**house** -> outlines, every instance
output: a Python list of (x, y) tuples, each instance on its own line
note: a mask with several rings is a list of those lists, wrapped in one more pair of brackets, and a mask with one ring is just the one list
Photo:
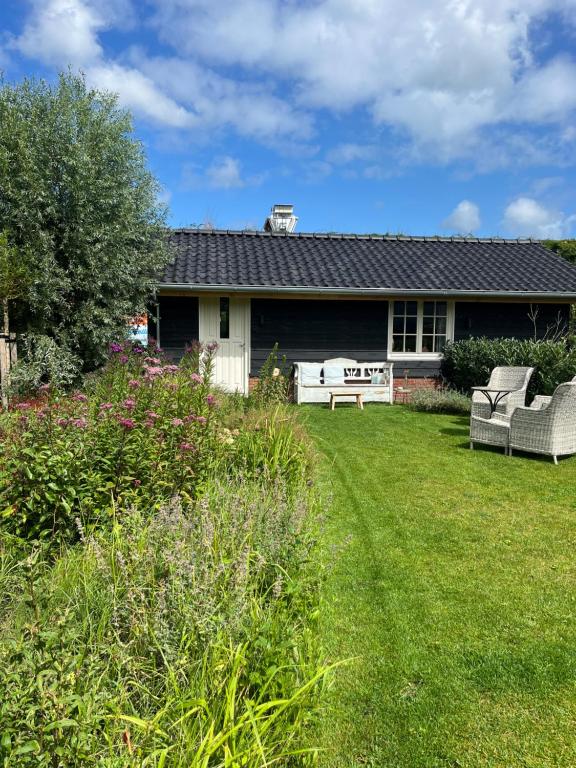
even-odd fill
[(276, 217), (274, 210), (264, 231), (237, 231), (178, 229), (169, 234), (175, 257), (159, 282), (157, 313), (150, 330), (169, 354), (177, 358), (191, 340), (218, 341), (216, 380), (223, 386), (246, 393), (275, 342), (288, 362), (317, 361), (340, 356), (365, 361), (394, 361), (397, 378), (407, 375), (414, 385), (438, 375), (445, 342), (474, 336), (531, 338), (545, 336), (552, 328), (567, 327), (571, 302), (576, 302), (576, 268), (536, 241), (493, 238), (424, 237), (294, 233), (295, 219), (289, 206), (282, 206)]

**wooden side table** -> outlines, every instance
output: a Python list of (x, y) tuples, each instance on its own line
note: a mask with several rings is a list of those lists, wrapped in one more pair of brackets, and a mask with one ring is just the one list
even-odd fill
[(334, 411), (337, 398), (342, 397), (356, 397), (356, 404), (359, 409), (363, 410), (363, 392), (353, 391), (347, 392), (339, 391), (337, 392), (330, 392), (330, 409)]

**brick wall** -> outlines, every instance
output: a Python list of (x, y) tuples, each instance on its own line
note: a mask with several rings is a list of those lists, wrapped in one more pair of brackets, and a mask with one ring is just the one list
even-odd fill
[(409, 402), (410, 398), (410, 392), (398, 392), (396, 388), (406, 388), (407, 390), (424, 389), (435, 389), (439, 387), (441, 383), (440, 379), (435, 377), (425, 378), (413, 378), (409, 376), (406, 378), (403, 376), (394, 379), (394, 388), (395, 392), (394, 397), (395, 402)]

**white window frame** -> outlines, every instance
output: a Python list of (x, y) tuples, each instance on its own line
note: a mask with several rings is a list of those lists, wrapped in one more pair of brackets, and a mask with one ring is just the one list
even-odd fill
[[(423, 308), (424, 302), (431, 301), (446, 301), (447, 305), (446, 338), (446, 342), (454, 340), (455, 305), (455, 301), (448, 301), (442, 298), (435, 298), (417, 299), (413, 297), (398, 297), (389, 301), (388, 327), (388, 359), (393, 360), (441, 360), (444, 355), (440, 352), (424, 352), (420, 351), (422, 346), (423, 326)], [(416, 352), (392, 352), (393, 340), (394, 301), (417, 301), (417, 315)]]

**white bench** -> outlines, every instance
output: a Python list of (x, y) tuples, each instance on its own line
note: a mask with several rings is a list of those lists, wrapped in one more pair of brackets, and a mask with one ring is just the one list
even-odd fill
[(376, 402), (393, 403), (393, 364), (381, 362), (361, 362), (345, 358), (333, 358), (320, 363), (310, 363), (300, 362), (294, 363), (294, 391), (296, 403), (330, 403), (332, 393), (336, 393), (339, 399), (348, 400), (347, 389), (350, 393), (348, 401), (355, 402), (357, 392), (361, 392), (364, 402)]

